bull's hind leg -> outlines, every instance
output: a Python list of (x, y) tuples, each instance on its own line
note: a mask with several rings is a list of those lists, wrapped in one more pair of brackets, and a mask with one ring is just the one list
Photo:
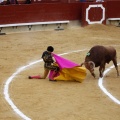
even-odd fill
[(117, 72), (117, 76), (120, 76), (119, 73), (117, 62), (117, 61), (116, 57), (114, 60), (113, 58), (113, 63), (115, 67)]

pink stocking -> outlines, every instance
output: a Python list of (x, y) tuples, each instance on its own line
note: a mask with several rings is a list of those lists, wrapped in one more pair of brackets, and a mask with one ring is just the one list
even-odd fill
[(50, 80), (54, 80), (55, 75), (56, 77), (57, 72), (53, 71), (52, 72), (52, 73), (49, 77)]
[(29, 79), (40, 79), (42, 77), (38, 76), (29, 76)]

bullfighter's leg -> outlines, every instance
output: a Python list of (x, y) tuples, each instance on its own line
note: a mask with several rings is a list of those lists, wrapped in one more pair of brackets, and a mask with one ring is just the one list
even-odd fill
[(113, 59), (113, 63), (115, 67), (117, 72), (117, 76), (120, 76), (118, 69), (117, 60), (115, 59), (117, 58)]
[(40, 75), (34, 76), (28, 76), (29, 79), (45, 79), (47, 76), (49, 72), (49, 71), (50, 70), (46, 69), (45, 68), (44, 73), (41, 77)]

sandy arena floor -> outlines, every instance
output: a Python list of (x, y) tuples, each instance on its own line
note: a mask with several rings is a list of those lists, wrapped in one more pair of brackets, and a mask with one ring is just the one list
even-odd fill
[[(87, 70), (87, 76), (85, 80), (81, 83), (73, 81), (69, 81), (67, 82), (63, 81), (51, 82), (47, 79), (35, 80), (29, 80), (27, 75), (38, 75), (43, 73), (43, 62), (39, 62), (35, 64), (28, 67), (15, 76), (12, 81), (9, 85), (9, 92), (10, 98), (21, 112), (29, 118), (33, 120), (120, 120), (120, 105), (116, 103), (112, 100), (99, 88), (98, 83), (99, 73), (96, 67), (95, 72), (97, 77), (95, 80), (90, 74)], [(23, 33), (11, 34), (0, 36), (0, 89), (0, 120), (21, 120), (22, 118), (18, 115), (13, 110), (4, 97), (4, 86), (6, 82), (10, 77), (14, 73), (20, 68), (41, 59), (41, 55), (44, 50), (46, 50), (46, 47), (50, 45), (54, 46), (55, 50), (54, 52), (58, 54), (80, 50), (87, 49), (80, 52), (75, 52), (62, 56), (68, 59), (77, 63), (82, 63), (84, 60), (86, 54), (91, 47), (95, 45), (110, 45), (115, 47), (117, 51), (117, 55), (118, 63), (120, 63), (120, 28), (115, 26), (95, 25), (90, 25), (83, 28), (74, 28), (70, 30), (54, 31), (44, 31)], [(103, 82), (104, 87), (115, 97), (120, 101), (120, 77), (117, 77), (116, 71), (113, 67), (113, 69), (105, 75)], [(106, 65), (106, 69), (114, 64), (111, 63)], [(120, 65), (119, 70), (120, 72)]]

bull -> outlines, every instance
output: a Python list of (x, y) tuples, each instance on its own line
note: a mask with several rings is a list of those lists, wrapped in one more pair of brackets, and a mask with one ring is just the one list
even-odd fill
[(97, 67), (99, 67), (99, 77), (103, 77), (103, 71), (104, 73), (106, 62), (108, 65), (110, 61), (113, 61), (113, 63), (115, 67), (117, 72), (117, 76), (119, 76), (119, 73), (117, 64), (116, 49), (114, 47), (110, 46), (107, 47), (99, 45), (95, 45), (97, 46), (94, 46), (90, 49), (85, 58), (85, 61), (81, 64), (82, 65), (80, 66), (85, 65), (86, 68), (90, 71), (91, 75), (95, 78), (94, 68)]

